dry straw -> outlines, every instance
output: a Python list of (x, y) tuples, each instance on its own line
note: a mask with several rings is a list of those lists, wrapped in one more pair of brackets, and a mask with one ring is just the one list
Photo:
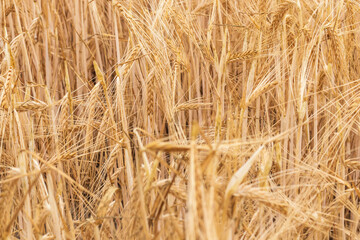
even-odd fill
[(22, 1), (0, 0), (0, 239), (310, 239), (360, 239), (359, 190), (360, 161), (359, 78), (360, 4), (356, 1), (275, 0), (253, 1), (222, 0), (212, 1), (124, 0)]

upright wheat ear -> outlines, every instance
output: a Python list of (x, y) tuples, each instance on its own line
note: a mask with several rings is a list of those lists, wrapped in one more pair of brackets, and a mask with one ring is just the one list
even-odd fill
[(10, 94), (11, 88), (13, 71), (13, 67), (11, 66), (10, 66), (8, 71), (7, 76), (5, 80), (5, 82), (1, 91), (0, 100), (1, 107), (4, 109), (8, 109), (10, 101), (10, 97), (11, 93)]
[(146, 85), (147, 93), (146, 91), (147, 99), (147, 105), (146, 109), (147, 115), (150, 119), (150, 123), (151, 122), (153, 117), (154, 111), (154, 96), (155, 90), (154, 92), (155, 83), (154, 85), (155, 79), (154, 74), (150, 73), (148, 77), (147, 86)]

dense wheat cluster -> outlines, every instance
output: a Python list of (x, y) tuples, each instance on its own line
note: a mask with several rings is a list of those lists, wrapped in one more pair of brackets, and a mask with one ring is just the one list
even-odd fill
[(360, 27), (360, 4), (358, 0), (73, 0), (0, 0), (0, 234), (3, 239), (298, 239), (360, 239), (360, 234)]

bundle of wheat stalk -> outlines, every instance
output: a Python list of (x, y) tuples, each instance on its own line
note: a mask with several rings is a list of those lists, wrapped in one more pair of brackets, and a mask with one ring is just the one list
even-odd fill
[(360, 239), (360, 147), (360, 3), (356, 0), (181, 0), (36, 0), (0, 0), (0, 235), (2, 239), (291, 239)]

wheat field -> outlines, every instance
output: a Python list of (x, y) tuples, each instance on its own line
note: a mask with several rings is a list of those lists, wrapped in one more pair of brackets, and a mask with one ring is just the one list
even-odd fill
[(360, 239), (360, 2), (356, 0), (53, 0), (0, 0), (0, 235), (2, 239), (210, 239)]

